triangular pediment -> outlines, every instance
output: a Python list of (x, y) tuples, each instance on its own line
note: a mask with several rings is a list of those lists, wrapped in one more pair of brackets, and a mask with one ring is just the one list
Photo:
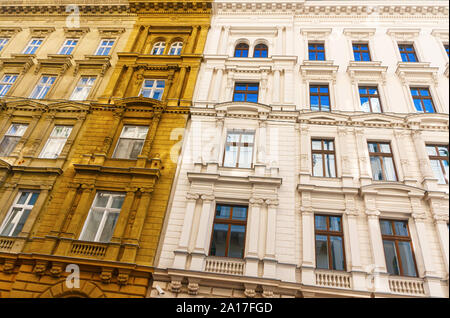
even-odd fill
[(63, 112), (85, 112), (89, 111), (90, 107), (90, 106), (85, 104), (73, 102), (60, 102), (62, 103), (58, 103), (52, 104), (48, 106), (49, 110)]
[(384, 124), (382, 125), (392, 124), (396, 123), (396, 124), (404, 122), (403, 118), (395, 116), (383, 114), (370, 113), (368, 114), (357, 115), (352, 117), (352, 121), (359, 122)]
[(6, 103), (6, 107), (9, 108), (17, 109), (34, 111), (38, 110), (39, 111), (43, 111), (47, 109), (47, 105), (31, 100), (17, 100), (15, 101), (7, 101)]

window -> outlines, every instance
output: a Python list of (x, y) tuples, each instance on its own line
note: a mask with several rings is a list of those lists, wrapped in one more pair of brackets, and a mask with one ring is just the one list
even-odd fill
[(138, 155), (140, 154), (146, 138), (148, 130), (148, 126), (137, 126), (125, 125), (123, 128), (113, 156), (113, 158), (128, 159), (137, 159)]
[(21, 190), (18, 195), (6, 217), (0, 229), (0, 235), (5, 236), (17, 236), (21, 232), (24, 225), (40, 193), (37, 191)]
[(5, 97), (8, 92), (18, 77), (18, 75), (14, 74), (5, 74), (1, 80), (0, 83), (0, 97)]
[(242, 102), (252, 102), (257, 103), (258, 101), (258, 96), (259, 84), (257, 83), (236, 83), (235, 86), (233, 98), (233, 101)]
[(39, 82), (36, 86), (31, 95), (30, 94), (30, 98), (37, 99), (44, 99), (54, 82), (55, 82), (56, 78), (55, 76), (42, 76)]
[(70, 98), (70, 100), (78, 101), (82, 101), (87, 99), (96, 79), (96, 77), (81, 77)]
[(345, 259), (342, 224), (342, 218), (339, 216), (315, 215), (315, 238), (316, 260), (316, 267), (320, 269), (337, 270), (345, 270)]
[(449, 151), (448, 146), (440, 145), (426, 145), (426, 149), (430, 160), (431, 166), (436, 178), (438, 179), (438, 183), (443, 184), (449, 184)]
[(310, 104), (311, 110), (320, 111), (330, 111), (330, 103), (329, 90), (328, 85), (311, 85), (310, 88)]
[(116, 223), (125, 198), (125, 193), (109, 192), (98, 192), (95, 198), (84, 226), (79, 239), (87, 241), (105, 242), (109, 242), (112, 237)]
[(236, 130), (228, 131), (225, 148), (224, 163), (224, 167), (245, 168), (251, 168), (252, 164), (253, 157), (254, 141), (254, 131)]
[(368, 143), (370, 160), (372, 170), (373, 180), (388, 181), (397, 181), (396, 171), (392, 153), (390, 143), (370, 142)]
[(9, 156), (14, 150), (16, 146), (25, 132), (28, 126), (27, 124), (12, 124), (4, 136), (0, 144), (0, 157), (3, 156)]
[(247, 216), (248, 207), (242, 206), (218, 205), (216, 207), (216, 211), (214, 220), (212, 237), (209, 256), (213, 256), (239, 258), (243, 258), (244, 254)]
[(415, 87), (411, 87), (410, 89), (414, 104), (415, 107), (418, 112), (431, 113), (435, 113), (435, 110), (433, 101), (430, 92), (428, 88)]
[(0, 38), (0, 52), (1, 52), (8, 42), (10, 40), (7, 38)]
[(267, 58), (268, 56), (268, 47), (264, 44), (257, 44), (254, 49), (254, 57), (257, 58)]
[(359, 91), (361, 107), (364, 112), (371, 112), (380, 113), (383, 111), (382, 110), (378, 88), (374, 86), (359, 86)]
[(324, 44), (322, 43), (309, 43), (308, 47), (309, 49), (309, 60), (321, 60), (321, 61), (325, 60), (325, 51)]
[(182, 42), (176, 42), (172, 44), (169, 51), (169, 55), (180, 55), (182, 50), (183, 44)]
[(412, 44), (400, 44), (398, 45), (401, 56), (403, 62), (418, 62), (418, 61), (414, 47)]
[(354, 43), (353, 46), (354, 60), (357, 61), (371, 61), (371, 58), (368, 44), (366, 43)]
[(166, 46), (165, 42), (158, 42), (154, 44), (152, 51), (152, 55), (162, 55), (164, 54), (165, 46)]
[(23, 52), (23, 54), (34, 54), (43, 42), (43, 39), (41, 38), (32, 38), (28, 45)]
[(55, 126), (39, 156), (39, 158), (55, 159), (59, 156), (72, 130), (72, 126)]
[[(446, 52), (448, 57), (449, 57), (449, 44), (444, 44), (444, 48)], [(1, 38), (0, 40), (0, 52), (1, 50)]]
[(411, 242), (408, 226), (406, 221), (384, 220), (380, 220), (380, 224), (387, 269), (388, 273), (392, 275), (409, 276), (417, 276), (416, 266), (413, 252)]
[(239, 43), (235, 48), (235, 52), (234, 57), (248, 57), (249, 46), (247, 44), (243, 43)]
[(335, 157), (334, 140), (317, 140), (312, 139), (312, 160), (313, 176), (322, 177), (336, 177), (336, 166)]
[(148, 79), (144, 81), (139, 95), (147, 98), (151, 98), (159, 100), (162, 98), (165, 86), (165, 81), (163, 80), (158, 80)]
[(58, 54), (63, 55), (71, 55), (78, 42), (78, 39), (67, 39), (61, 48)]
[(110, 55), (110, 52), (115, 42), (115, 40), (113, 39), (104, 39), (102, 40), (101, 40), (100, 44), (95, 54), (95, 55), (106, 56)]

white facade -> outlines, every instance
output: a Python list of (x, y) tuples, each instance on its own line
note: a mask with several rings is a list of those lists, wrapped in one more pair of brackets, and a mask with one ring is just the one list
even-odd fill
[[(448, 297), (449, 252), (448, 209), (448, 184), (439, 183), (432, 169), (425, 145), (448, 145), (449, 82), (448, 55), (444, 47), (449, 42), (448, 19), (448, 3), (443, 1), (235, 1), (222, 0), (214, 2), (214, 13), (195, 93), (195, 100), (185, 137), (159, 248), (151, 297), (159, 295), (156, 285), (166, 290), (164, 296), (331, 297), (337, 296), (378, 297)], [(242, 259), (209, 256), (216, 204), (248, 205), (244, 255)], [(397, 276), (388, 274), (379, 219), (407, 221), (418, 277)], [(342, 216), (345, 271), (317, 269), (314, 214)], [(255, 131), (252, 168), (224, 168), (226, 133), (234, 129)], [(374, 181), (367, 142), (389, 143), (398, 181)], [(334, 140), (336, 177), (316, 177), (312, 171), (311, 139)], [(377, 87), (382, 108), (382, 113), (365, 112), (361, 109), (359, 86)], [(331, 111), (311, 111), (309, 91), (312, 85), (328, 85)], [(235, 83), (259, 83), (258, 103), (233, 102)], [(410, 88), (428, 88), (434, 107), (434, 113), (417, 113)], [(354, 60), (352, 43), (368, 43), (372, 61), (363, 62)], [(324, 43), (325, 61), (308, 60), (308, 43)], [(418, 62), (402, 62), (398, 44), (413, 44)], [(253, 58), (253, 50), (258, 43), (268, 46), (268, 58)], [(234, 57), (235, 46), (241, 42), (249, 45), (248, 57)]]

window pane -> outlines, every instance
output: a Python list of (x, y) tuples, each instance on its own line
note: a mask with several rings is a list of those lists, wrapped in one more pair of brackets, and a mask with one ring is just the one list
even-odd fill
[(238, 147), (232, 146), (227, 146), (226, 148), (224, 162), (224, 166), (227, 167), (236, 167), (237, 159), (237, 155)]
[(13, 228), (18, 221), (18, 218), (20, 215), (21, 208), (13, 208), (10, 215), (5, 222), (4, 228), (0, 234), (4, 236), (9, 236)]
[(144, 142), (144, 140), (133, 140), (132, 145), (131, 151), (129, 157), (131, 159), (137, 159), (139, 155), (141, 152)]
[(11, 236), (16, 236), (21, 232), (24, 225), (27, 219), (29, 214), (31, 211), (30, 209), (26, 209), (22, 214), (19, 220), (17, 225), (14, 230)]
[(436, 156), (437, 154), (435, 146), (426, 146), (426, 148), (428, 155)]
[(21, 205), (25, 204), (30, 194), (30, 192), (21, 192), (21, 194), (18, 200), (17, 199), (17, 204), (21, 204)]
[(216, 213), (215, 217), (218, 218), (222, 219), (226, 219), (230, 218), (231, 208), (230, 206), (225, 206), (217, 205), (216, 209)]
[(448, 157), (449, 156), (448, 149), (447, 147), (440, 146), (439, 148), (438, 146), (439, 155), (442, 156)]
[(239, 162), (239, 167), (242, 168), (251, 168), (253, 151), (253, 147), (240, 147)]
[(435, 112), (434, 109), (432, 101), (429, 99), (424, 99), (423, 102), (425, 109), (425, 111), (429, 113), (433, 113)]
[(395, 248), (395, 243), (392, 241), (383, 240), (383, 245), (385, 254), (387, 270), (389, 274), (395, 275), (399, 275), (400, 273), (399, 269), (397, 256)]
[(326, 154), (325, 157), (325, 167), (326, 177), (336, 177), (335, 170), (335, 160), (334, 155)]
[(228, 257), (231, 257), (242, 258), (243, 256), (245, 240), (245, 226), (237, 225), (231, 225), (230, 241), (229, 244)]
[(122, 195), (120, 196), (113, 196), (112, 205), (111, 203), (111, 208), (116, 209), (121, 209), (125, 198), (126, 197)]
[(313, 175), (316, 176), (322, 177), (323, 175), (323, 166), (322, 155), (320, 154), (313, 154), (313, 159), (312, 157), (313, 163)]
[(330, 236), (331, 252), (333, 267), (332, 269), (337, 270), (344, 270), (345, 266), (344, 261), (343, 247), (342, 238), (337, 236)]
[(108, 213), (107, 218), (104, 225), (102, 233), (99, 240), (101, 242), (109, 242), (113, 234), (116, 223), (119, 216), (119, 213)]
[(316, 235), (316, 267), (322, 269), (329, 269), (328, 248), (328, 246), (327, 237), (322, 235)]
[(334, 142), (330, 140), (324, 140), (323, 145), (324, 143), (324, 150), (328, 150), (333, 151), (334, 149)]
[(247, 94), (247, 100), (245, 101), (250, 102), (252, 102), (257, 103), (258, 101), (258, 95), (256, 94)]
[(95, 210), (91, 210), (88, 217), (87, 224), (83, 232), (83, 234), (80, 238), (80, 240), (93, 241), (94, 241), (103, 215), (103, 212)]
[(42, 158), (53, 159), (57, 158), (65, 143), (65, 139), (49, 139), (40, 156), (38, 157)]
[(239, 142), (240, 138), (240, 134), (238, 133), (228, 133), (227, 138), (227, 142)]
[(418, 112), (422, 112), (424, 111), (423, 108), (422, 103), (420, 99), (414, 99), (413, 102), (414, 100), (414, 105), (416, 109)]
[(228, 225), (220, 224), (214, 224), (212, 241), (210, 255), (215, 256), (225, 256), (226, 248), (226, 241), (228, 229)]
[(369, 150), (369, 152), (379, 152), (378, 147), (379, 146), (375, 143), (370, 143), (368, 144)]
[(366, 97), (361, 97), (360, 100), (362, 110), (366, 112), (371, 112), (369, 101), (370, 100)]
[[(437, 160), (430, 160), (430, 163), (435, 176), (438, 180), (439, 185), (440, 184), (444, 184), (446, 183), (445, 181), (444, 174), (441, 167), (440, 162)], [(442, 162), (445, 164), (446, 161)], [(448, 164), (447, 165), (448, 167)]]
[(397, 180), (394, 166), (393, 159), (389, 157), (385, 157), (383, 163), (385, 172), (386, 180), (391, 181), (395, 181)]
[(388, 144), (379, 144), (380, 150), (380, 152), (384, 153), (388, 153), (392, 152), (390, 150), (390, 145)]
[(315, 150), (322, 150), (322, 141), (320, 140), (313, 140), (312, 143), (312, 149)]
[(372, 170), (373, 179), (376, 180), (383, 180), (383, 174), (381, 166), (381, 162), (379, 157), (370, 157), (370, 161)]
[(110, 198), (110, 194), (102, 193), (98, 193), (96, 197), (96, 201), (94, 205), (94, 207), (106, 207), (109, 199)]
[(329, 230), (332, 231), (341, 231), (341, 217), (338, 217), (330, 216), (330, 226)]
[(253, 143), (254, 139), (254, 134), (242, 134), (241, 141), (243, 143)]
[(327, 218), (326, 216), (316, 215), (315, 218), (315, 226), (316, 230), (327, 230)]
[(407, 223), (405, 222), (396, 221), (394, 222), (395, 232), (397, 236), (409, 236), (408, 230), (407, 227)]
[(390, 221), (384, 220), (380, 220), (380, 223), (381, 233), (385, 235), (393, 235), (392, 225)]
[(398, 241), (399, 253), (402, 261), (403, 273), (404, 276), (417, 276), (415, 268), (414, 259), (412, 253), (411, 246), (410, 242), (406, 242), (400, 241), (399, 243)]
[(35, 192), (33, 193), (32, 194), (32, 195), (28, 203), (27, 204), (27, 205), (34, 206), (35, 203), (39, 195), (40, 194)]
[(378, 98), (371, 98), (372, 112), (379, 112), (377, 113), (381, 112), (381, 106)]
[(233, 207), (233, 214), (232, 219), (237, 220), (245, 221), (246, 219), (247, 212), (247, 208), (245, 207)]
[(20, 137), (5, 136), (1, 142), (0, 145), (0, 156), (9, 156), (14, 150), (18, 143), (20, 139)]

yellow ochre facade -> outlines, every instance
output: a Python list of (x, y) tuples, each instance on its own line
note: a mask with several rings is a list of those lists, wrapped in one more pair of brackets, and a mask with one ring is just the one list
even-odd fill
[[(0, 146), (0, 298), (31, 297), (146, 297), (151, 283), (155, 256), (177, 166), (178, 158), (211, 17), (211, 1), (116, 1), (72, 1), (44, 4), (40, 1), (25, 1), (20, 5), (12, 5), (0, 0)], [(72, 279), (79, 273), (79, 281)]]

